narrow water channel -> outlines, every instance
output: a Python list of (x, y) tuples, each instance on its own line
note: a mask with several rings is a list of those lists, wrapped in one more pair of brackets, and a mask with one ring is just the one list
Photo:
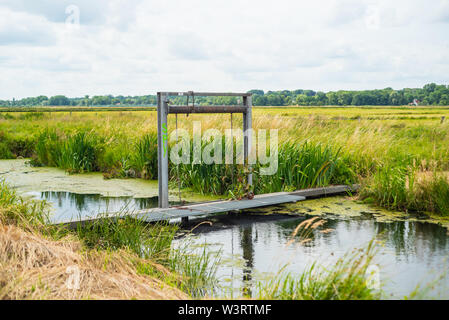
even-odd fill
[[(301, 244), (297, 243), (287, 245), (293, 231), (308, 215), (303, 213), (298, 217), (275, 216), (261, 216), (265, 209), (259, 211), (257, 218), (249, 218), (243, 214), (235, 216), (217, 216), (212, 219), (214, 223), (210, 228), (206, 225), (198, 229), (196, 233), (176, 240), (175, 245), (183, 241), (189, 241), (200, 250), (205, 244), (210, 251), (221, 252), (221, 261), (217, 273), (220, 283), (216, 295), (224, 297), (238, 297), (242, 295), (255, 295), (257, 290), (255, 282), (268, 280), (281, 270), (299, 274), (314, 262), (325, 265), (331, 265), (338, 259), (355, 248), (364, 248), (372, 238), (378, 240), (378, 253), (373, 263), (380, 268), (380, 279), (387, 297), (400, 298), (411, 293), (419, 285), (424, 289), (428, 289), (427, 296), (435, 298), (449, 298), (449, 238), (447, 229), (438, 225), (419, 221), (381, 221), (374, 219), (370, 212), (373, 208), (360, 204), (351, 208), (353, 201), (340, 197), (314, 200), (314, 211), (324, 210), (326, 214), (320, 217), (326, 221), (326, 228), (331, 229), (329, 233), (314, 232), (309, 242)], [(107, 197), (93, 194), (89, 195), (64, 192), (36, 192), (27, 194), (52, 203), (55, 218), (89, 215), (101, 212), (113, 212), (123, 210), (136, 210), (157, 206), (157, 198)], [(267, 208), (266, 212), (272, 212), (274, 208)], [(440, 278), (431, 286), (431, 281)], [(316, 206), (321, 200), (325, 204)], [(342, 211), (346, 211), (344, 215), (337, 215)], [(306, 200), (301, 206), (307, 206)]]

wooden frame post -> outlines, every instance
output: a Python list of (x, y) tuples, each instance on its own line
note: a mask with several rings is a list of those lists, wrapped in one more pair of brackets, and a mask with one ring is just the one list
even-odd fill
[[(250, 160), (252, 145), (252, 96), (243, 97), (243, 103), (246, 107), (246, 111), (243, 115), (243, 120), (244, 142), (244, 161), (249, 171), (251, 168), (249, 160)], [(248, 174), (247, 181), (248, 185), (252, 186), (253, 182), (252, 181), (252, 175), (251, 170)]]
[(169, 158), (168, 149), (168, 129), (167, 125), (168, 105), (167, 96), (159, 92), (157, 96), (158, 100), (157, 112), (158, 130), (158, 183), (159, 193), (158, 202), (159, 208), (169, 208), (168, 193), (168, 156)]
[[(159, 208), (169, 208), (168, 175), (168, 161), (169, 157), (168, 142), (168, 131), (167, 122), (168, 114), (210, 113), (243, 113), (244, 147), (244, 163), (250, 168), (250, 160), (252, 145), (252, 99), (250, 93), (196, 93), (190, 92), (157, 92), (157, 125), (158, 135), (157, 139), (158, 149), (158, 185), (159, 191), (158, 204)], [(169, 106), (168, 96), (220, 96), (243, 97), (243, 105), (205, 106)], [(248, 173), (248, 184), (252, 186), (252, 174)], [(185, 218), (183, 222), (188, 221)]]

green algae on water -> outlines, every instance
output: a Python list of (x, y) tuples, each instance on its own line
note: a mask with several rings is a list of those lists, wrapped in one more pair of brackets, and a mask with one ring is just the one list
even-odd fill
[[(44, 192), (48, 191), (61, 192), (66, 192), (80, 194), (98, 194), (105, 197), (121, 197), (150, 198), (158, 196), (158, 184), (157, 180), (132, 179), (104, 179), (102, 173), (67, 174), (64, 170), (50, 167), (32, 167), (28, 165), (26, 159), (19, 159), (17, 160), (0, 160), (0, 179), (4, 179), (11, 187), (21, 194), (25, 194), (29, 192)], [(182, 199), (189, 202), (209, 201), (216, 199), (213, 197), (194, 193), (188, 190), (182, 190)], [(175, 201), (179, 199), (178, 191), (173, 189), (168, 191), (170, 200)]]

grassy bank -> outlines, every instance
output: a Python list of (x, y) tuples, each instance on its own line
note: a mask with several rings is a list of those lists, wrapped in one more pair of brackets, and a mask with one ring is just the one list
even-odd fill
[[(80, 225), (75, 230), (47, 224), (48, 213), (45, 202), (26, 200), (16, 195), (6, 184), (0, 183), (0, 299), (129, 299), (133, 298), (146, 299), (183, 299), (197, 297), (210, 291), (215, 285), (215, 269), (218, 262), (218, 257), (209, 253), (195, 254), (187, 246), (175, 249), (171, 246), (177, 227), (166, 224), (149, 225), (133, 219), (106, 220)], [(80, 273), (79, 290), (72, 290), (63, 285), (68, 277), (68, 269), (75, 267)]]

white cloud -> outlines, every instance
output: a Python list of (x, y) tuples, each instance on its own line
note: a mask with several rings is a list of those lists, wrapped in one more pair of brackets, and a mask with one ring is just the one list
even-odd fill
[[(317, 0), (312, 2), (278, 0), (274, 1), (223, 0), (211, 2), (198, 0), (186, 1), (165, 1), (117, 0), (81, 1), (51, 0), (36, 1), (2, 0), (0, 7), (0, 99), (44, 94), (48, 95), (63, 94), (70, 96), (81, 96), (85, 94), (147, 94), (162, 90), (194, 90), (243, 91), (255, 88), (268, 90), (306, 88), (321, 90), (421, 86), (428, 82), (449, 82), (449, 40), (449, 1), (400, 0), (394, 1)], [(67, 28), (65, 8), (71, 3), (80, 8), (80, 29)]]
[(45, 46), (55, 44), (56, 40), (53, 27), (47, 23), (45, 18), (24, 13), (16, 12), (0, 6), (0, 46), (13, 45), (22, 45)]

